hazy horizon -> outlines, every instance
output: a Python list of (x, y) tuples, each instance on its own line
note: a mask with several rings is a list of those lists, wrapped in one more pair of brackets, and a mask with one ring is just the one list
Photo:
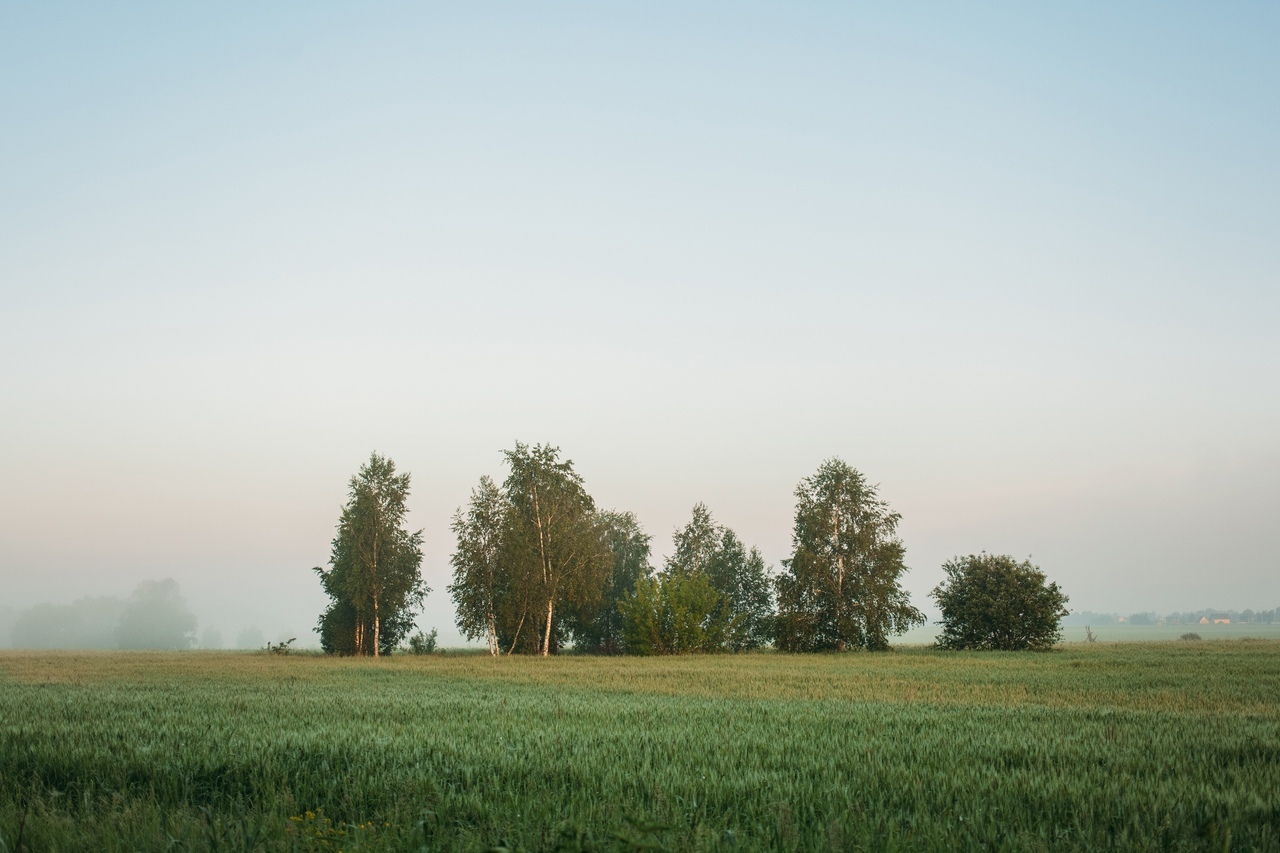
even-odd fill
[(198, 619), (230, 640), (245, 626), (307, 638), (326, 600), (310, 567), (325, 563), (348, 479), (375, 449), (414, 475), (410, 524), (425, 531), (426, 612), (418, 623), (457, 643), (448, 596), (451, 515), (483, 473), (502, 480), (501, 451), (519, 440), (560, 446), (601, 507), (635, 511), (661, 558), (698, 501), (775, 566), (789, 554), (794, 486), (832, 455), (861, 470), (902, 518), (907, 590), (926, 612), (946, 558), (983, 550), (1031, 558), (1069, 594), (1071, 609), (1122, 613), (1280, 606), (1280, 334), (1280, 51), (1280, 8), (1113, 6), (848, 9), (839, 6), (742, 4), (423, 8), (395, 5), (112, 9), (85, 4), (0, 10), (0, 399), (0, 607), (129, 594), (141, 580), (174, 577)]

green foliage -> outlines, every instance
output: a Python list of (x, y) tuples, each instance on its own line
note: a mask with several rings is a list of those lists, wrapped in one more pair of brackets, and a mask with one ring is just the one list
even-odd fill
[(491, 655), (498, 654), (498, 614), (500, 607), (508, 603), (511, 593), (510, 574), (504, 571), (500, 563), (508, 520), (508, 504), (505, 494), (485, 475), (473, 490), (467, 511), (457, 510), (452, 521), (452, 530), (456, 539), (456, 548), (451, 557), (453, 580), (448, 589), (455, 606), (456, 621), (461, 634), (471, 640), (484, 636)]
[(1277, 850), (1280, 824), (1280, 642), (1232, 642), (1074, 645), (1050, 657), (906, 649), (883, 655), (834, 656), (777, 654), (491, 661), (486, 655), (397, 656), (376, 667), (358, 660), (235, 653), (44, 655), (0, 651), (0, 839), (12, 851), (25, 816), (23, 846), (30, 850), (296, 850), (336, 848), (351, 851), (616, 849), (727, 850), (1224, 850)]
[(652, 575), (650, 563), (651, 537), (643, 532), (636, 517), (630, 512), (603, 511), (598, 514), (598, 527), (613, 561), (612, 570), (605, 578), (597, 606), (587, 607), (576, 601), (572, 608), (571, 627), (575, 648), (584, 651), (603, 654), (616, 654), (627, 650), (621, 604), (635, 589), (639, 581)]
[[(385, 654), (396, 647), (413, 623), (413, 614), (429, 590), (420, 576), (422, 532), (409, 532), (406, 527), (410, 474), (397, 475), (393, 461), (374, 453), (349, 482), (349, 497), (341, 515), (332, 548), (329, 571), (316, 567), (323, 589), (333, 602), (320, 618), (317, 630), (326, 651), (342, 654)], [(349, 631), (350, 639), (339, 636), (339, 631)]]
[(678, 654), (693, 652), (716, 652), (724, 649), (732, 617), (724, 597), (712, 584), (706, 573), (665, 572), (657, 577), (638, 578), (634, 593), (619, 603), (624, 641), (628, 652), (641, 655)]
[(776, 579), (778, 606), (776, 641), (778, 648), (790, 651), (844, 650), (848, 648), (888, 649), (888, 638), (926, 621), (899, 583), (905, 569), (904, 548), (895, 531), (901, 518), (877, 497), (876, 488), (868, 484), (862, 474), (839, 459), (830, 459), (797, 486), (792, 558), (783, 561), (784, 572)]
[(356, 638), (357, 615), (354, 606), (344, 600), (334, 600), (321, 616), (316, 630), (319, 635), (322, 650), (327, 654), (350, 655), (357, 655)]
[(508, 503), (501, 559), (508, 576), (497, 628), (502, 649), (547, 655), (555, 652), (569, 636), (569, 618), (573, 612), (597, 608), (614, 560), (604, 540), (593, 501), (570, 460), (560, 461), (558, 448), (547, 445), (530, 446), (517, 442), (513, 450), (504, 452), (510, 473), (503, 486)]
[(417, 655), (421, 655), (434, 654), (437, 649), (437, 638), (438, 634), (437, 629), (433, 627), (429, 633), (418, 631), (411, 635), (408, 641), (408, 648), (411, 653)]
[(486, 476), (472, 492), (468, 506), (455, 512), (452, 527), (457, 543), (452, 557), (453, 581), (449, 588), (460, 630), (469, 640), (484, 636), (491, 655), (516, 653), (552, 654), (571, 639), (577, 649), (606, 653), (621, 652), (623, 641), (618, 601), (633, 590), (637, 578), (649, 575), (649, 540), (631, 513), (599, 512), (569, 460), (560, 461), (558, 447), (519, 444), (504, 453), (510, 473), (501, 488)]
[(1202, 638), (1200, 634), (1193, 632), (1182, 633), (1179, 638), (1183, 641), (1200, 641)]
[(763, 559), (754, 547), (749, 553), (733, 531), (716, 524), (705, 504), (695, 505), (690, 522), (674, 534), (674, 553), (666, 560), (663, 572), (655, 578), (640, 574), (634, 582), (632, 594), (619, 600), (617, 607), (626, 651), (643, 655), (746, 650), (761, 646), (769, 639), (772, 615), (769, 583)]
[(985, 553), (954, 558), (943, 565), (946, 578), (932, 593), (942, 613), (942, 630), (937, 642), (939, 647), (949, 649), (998, 650), (1046, 650), (1061, 638), (1061, 618), (1069, 613), (1065, 606), (1068, 600), (1055, 583), (1048, 583), (1044, 573), (1029, 561), (1018, 562), (1008, 555), (990, 555)]
[(734, 531), (715, 522), (708, 508), (700, 502), (693, 509), (690, 522), (674, 534), (674, 552), (664, 565), (664, 572), (669, 575), (704, 575), (720, 596), (716, 613), (707, 615), (712, 622), (723, 625), (724, 648), (735, 651), (758, 648), (768, 643), (773, 634), (773, 606), (770, 579), (762, 556), (754, 546), (749, 553)]

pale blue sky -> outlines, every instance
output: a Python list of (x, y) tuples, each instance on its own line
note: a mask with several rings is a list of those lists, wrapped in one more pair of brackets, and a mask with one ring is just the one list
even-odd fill
[(140, 578), (175, 576), (203, 619), (229, 637), (251, 621), (273, 634), (308, 631), (323, 601), (308, 568), (324, 561), (347, 479), (374, 448), (415, 475), (414, 523), (427, 531), (428, 624), (453, 637), (447, 593), (448, 517), (515, 439), (560, 444), (602, 505), (636, 511), (661, 555), (697, 500), (775, 563), (787, 555), (794, 484), (832, 454), (863, 470), (902, 514), (912, 593), (923, 606), (947, 556), (983, 549), (1031, 556), (1086, 610), (1280, 607), (1280, 163), (1280, 9), (1271, 4), (894, 5), (800, 4), (299, 4), (190, 6), (8, 3), (0, 13), (0, 605), (128, 592)]

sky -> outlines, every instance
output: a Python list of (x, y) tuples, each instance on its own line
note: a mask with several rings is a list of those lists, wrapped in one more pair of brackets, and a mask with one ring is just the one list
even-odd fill
[(789, 554), (795, 484), (832, 456), (859, 468), (901, 516), (913, 602), (926, 610), (947, 558), (983, 550), (1032, 558), (1080, 609), (1123, 612), (1280, 607), (1280, 9), (1273, 4), (416, 3), (16, 4), (0, 6), (0, 607), (128, 593), (143, 579), (175, 577), (201, 622), (229, 638), (248, 625), (305, 643), (325, 600), (310, 567), (325, 563), (349, 477), (376, 450), (412, 474), (411, 523), (424, 531), (424, 574), (432, 590), (419, 623), (457, 644), (449, 595), (450, 517), (482, 474), (502, 479), (502, 451), (518, 441), (559, 445), (602, 507), (635, 511), (661, 558), (699, 500), (775, 566)]

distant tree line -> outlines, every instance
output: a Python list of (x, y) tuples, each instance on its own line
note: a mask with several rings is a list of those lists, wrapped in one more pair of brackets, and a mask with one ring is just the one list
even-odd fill
[[(674, 551), (658, 568), (651, 563), (651, 539), (631, 512), (599, 508), (573, 464), (554, 446), (517, 444), (502, 454), (508, 471), (501, 484), (484, 475), (453, 517), (452, 581), (448, 587), (460, 632), (470, 640), (484, 640), (490, 655), (550, 655), (570, 647), (582, 653), (647, 655), (746, 651), (767, 646), (797, 652), (887, 649), (890, 638), (926, 621), (902, 587), (905, 549), (896, 532), (900, 519), (862, 474), (837, 458), (828, 460), (797, 486), (791, 554), (773, 574), (756, 547), (749, 547), (702, 503), (694, 505), (689, 522), (674, 533)], [(398, 648), (413, 624), (413, 615), (429, 590), (421, 579), (421, 533), (406, 528), (410, 475), (397, 473), (393, 462), (375, 453), (351, 480), (327, 567), (315, 569), (331, 602), (316, 626), (324, 649), (330, 653), (379, 656)], [(1045, 648), (1058, 641), (1067, 597), (1031, 563), (987, 554), (956, 558), (945, 566), (949, 578), (932, 593), (943, 611), (943, 648)]]
[(81, 598), (69, 604), (39, 604), (15, 613), (10, 633), (12, 645), (19, 648), (66, 649), (188, 649), (195, 644), (196, 617), (189, 610), (176, 582), (170, 579), (142, 582), (127, 600), (110, 596)]
[(1152, 611), (1128, 614), (1081, 611), (1072, 613), (1063, 623), (1074, 625), (1105, 625), (1128, 624), (1136, 626), (1199, 624), (1202, 618), (1212, 619), (1216, 616), (1226, 615), (1232, 623), (1253, 624), (1280, 624), (1280, 608), (1255, 610), (1247, 608), (1242, 610), (1209, 608), (1199, 610), (1162, 614)]

